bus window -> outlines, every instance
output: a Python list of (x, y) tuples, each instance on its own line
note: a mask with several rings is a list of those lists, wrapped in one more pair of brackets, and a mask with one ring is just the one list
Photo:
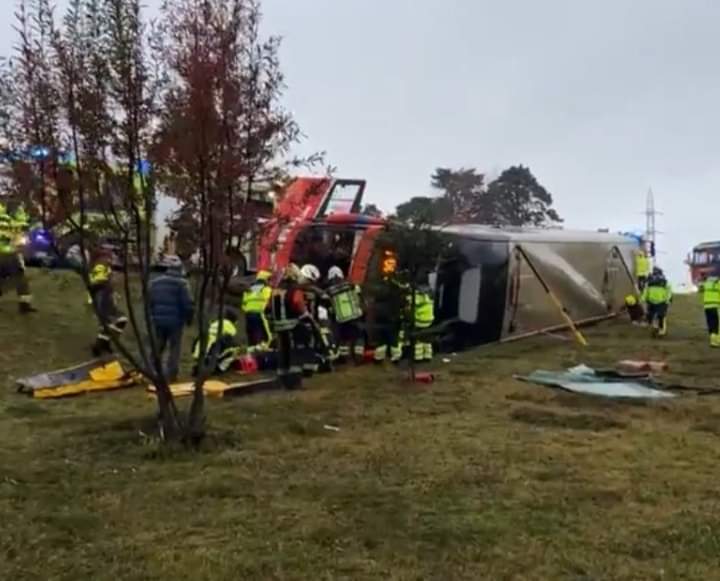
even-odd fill
[(709, 263), (709, 256), (707, 252), (703, 251), (695, 251), (693, 258), (693, 264), (698, 265), (705, 265)]
[(307, 264), (314, 264), (320, 271), (323, 278), (327, 275), (328, 270), (333, 266), (339, 266), (346, 277), (349, 272), (356, 243), (358, 231), (352, 228), (317, 226), (311, 226), (302, 230), (297, 237), (291, 255), (291, 261), (300, 266)]
[(465, 271), (462, 274), (460, 286), (460, 298), (458, 308), (458, 318), (465, 323), (475, 324), (478, 319), (481, 283), (481, 274), (482, 270), (479, 266)]
[(362, 198), (365, 186), (365, 182), (361, 180), (339, 180), (334, 183), (333, 188), (328, 197), (325, 206), (320, 214), (323, 217), (333, 214), (337, 214), (354, 213), (359, 212)]

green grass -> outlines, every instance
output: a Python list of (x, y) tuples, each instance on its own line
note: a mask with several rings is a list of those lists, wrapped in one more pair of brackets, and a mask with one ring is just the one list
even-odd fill
[[(575, 580), (720, 579), (720, 508), (718, 504), (718, 435), (720, 431), (720, 398), (691, 396), (658, 403), (625, 403), (577, 396), (514, 381), (511, 375), (540, 368), (557, 369), (581, 362), (606, 367), (625, 357), (668, 359), (673, 380), (710, 387), (720, 385), (718, 353), (707, 348), (701, 309), (692, 298), (678, 300), (671, 317), (671, 336), (661, 343), (620, 320), (587, 329), (589, 349), (546, 336), (457, 355), (451, 364), (437, 363), (439, 382), (418, 388), (404, 383), (394, 369), (363, 368), (313, 380), (302, 394), (277, 393), (210, 403), (211, 436), (203, 452), (167, 454), (141, 434), (154, 408), (140, 389), (41, 403), (13, 393), (16, 377), (83, 361), (95, 328), (76, 281), (63, 274), (35, 273), (32, 280), (40, 313), (27, 320), (18, 316), (11, 296), (0, 297), (0, 364), (3, 371), (0, 417), (0, 579), (134, 580), (341, 579), (570, 579)], [(323, 424), (339, 425), (341, 432), (324, 431)]]

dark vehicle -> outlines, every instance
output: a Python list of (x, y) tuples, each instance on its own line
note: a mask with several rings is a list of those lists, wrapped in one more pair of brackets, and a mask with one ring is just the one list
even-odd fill
[(720, 276), (720, 241), (703, 242), (696, 246), (688, 257), (686, 262), (690, 269), (691, 278), (694, 285), (698, 285), (702, 280), (708, 276)]

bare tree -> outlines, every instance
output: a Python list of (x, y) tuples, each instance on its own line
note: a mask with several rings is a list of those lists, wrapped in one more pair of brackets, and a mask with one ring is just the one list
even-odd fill
[[(227, 288), (232, 272), (232, 257), (244, 251), (257, 226), (251, 198), (258, 185), (285, 177), (291, 168), (319, 161), (320, 157), (292, 158), (290, 149), (302, 136), (290, 114), (279, 103), (285, 86), (278, 59), (279, 39), (261, 39), (259, 2), (252, 0), (166, 0), (159, 20), (151, 29), (144, 23), (140, 0), (71, 0), (61, 23), (55, 19), (52, 0), (21, 0), (17, 14), (18, 46), (10, 67), (10, 81), (0, 88), (0, 117), (14, 138), (10, 147), (22, 152), (41, 148), (42, 155), (16, 159), (8, 176), (15, 189), (36, 206), (46, 227), (54, 226), (49, 207), (60, 208), (64, 224), (72, 230), (80, 244), (83, 282), (90, 288), (88, 252), (94, 243), (91, 226), (101, 217), (102, 229), (116, 240), (122, 262), (120, 272), (130, 330), (123, 339), (111, 330), (94, 305), (99, 319), (123, 357), (156, 387), (161, 433), (165, 439), (195, 444), (205, 435), (204, 382), (216, 365), (209, 356), (207, 326), (212, 312), (223, 313)], [(154, 243), (154, 218), (160, 191), (176, 199), (197, 222), (200, 259), (198, 314), (197, 319), (200, 355), (193, 400), (187, 413), (180, 412), (172, 396), (157, 347), (148, 300)]]
[(208, 357), (207, 326), (214, 309), (222, 318), (233, 267), (233, 260), (258, 233), (253, 194), (261, 184), (270, 185), (287, 174), (290, 168), (316, 162), (320, 158), (298, 159), (290, 156), (290, 148), (301, 136), (298, 126), (280, 103), (285, 84), (278, 60), (279, 38), (262, 39), (259, 30), (261, 16), (259, 3), (254, 0), (167, 0), (163, 7), (163, 27), (155, 48), (163, 57), (167, 78), (162, 100), (162, 112), (152, 158), (161, 185), (168, 194), (178, 200), (188, 215), (197, 218), (200, 261), (198, 304), (199, 365), (189, 423), (192, 434), (204, 431), (204, 400), (202, 384), (215, 365), (214, 357)]

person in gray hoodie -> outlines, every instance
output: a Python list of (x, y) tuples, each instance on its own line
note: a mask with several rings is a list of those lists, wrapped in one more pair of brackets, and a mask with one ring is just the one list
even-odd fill
[(176, 256), (167, 256), (160, 262), (161, 274), (151, 280), (149, 296), (151, 316), (161, 360), (165, 358), (165, 352), (168, 351), (167, 359), (164, 363), (164, 368), (168, 381), (173, 382), (177, 380), (180, 364), (183, 330), (184, 326), (191, 324), (194, 313), (193, 303), (188, 283), (185, 277), (182, 261)]

